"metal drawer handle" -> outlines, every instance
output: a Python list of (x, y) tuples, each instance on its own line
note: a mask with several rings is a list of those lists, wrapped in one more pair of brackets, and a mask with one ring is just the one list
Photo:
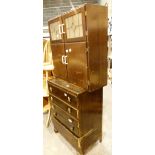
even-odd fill
[(74, 129), (74, 127), (71, 127), (70, 130), (73, 131)]
[(50, 91), (52, 92), (52, 87), (50, 87)]
[(52, 107), (53, 111), (55, 109), (53, 104)]
[(68, 122), (73, 123), (72, 119), (68, 119)]
[(68, 113), (71, 113), (71, 108), (68, 107), (67, 109)]
[(71, 102), (71, 98), (69, 97), (68, 96), (68, 101)]
[(55, 116), (57, 116), (57, 113), (55, 112), (52, 114)]

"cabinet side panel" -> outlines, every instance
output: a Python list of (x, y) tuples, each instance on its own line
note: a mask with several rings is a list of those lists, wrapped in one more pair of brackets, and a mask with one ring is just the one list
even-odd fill
[(88, 92), (85, 93), (79, 97), (80, 111), (80, 124), (82, 135), (86, 134), (87, 133), (91, 130), (97, 131), (96, 130), (100, 133), (101, 133), (102, 129), (102, 97), (103, 93), (102, 92), (102, 88), (100, 88), (100, 89), (93, 92), (88, 93)]
[(108, 38), (107, 34), (108, 26), (108, 11), (107, 7), (103, 6), (95, 5), (86, 5), (86, 9), (87, 13), (86, 18), (88, 34), (88, 50), (89, 48), (88, 57), (89, 73), (90, 87), (89, 91), (92, 91), (101, 87), (107, 85), (107, 65), (108, 67), (107, 59), (108, 49), (107, 44)]

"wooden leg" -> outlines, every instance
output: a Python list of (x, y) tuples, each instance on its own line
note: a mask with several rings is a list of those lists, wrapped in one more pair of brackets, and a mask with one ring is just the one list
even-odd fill
[(100, 144), (102, 141), (102, 134), (99, 139)]
[(49, 108), (48, 113), (46, 125), (46, 127), (49, 127), (49, 125), (51, 114), (51, 108)]
[(54, 129), (54, 132), (57, 133), (58, 133), (58, 131), (55, 127)]
[(84, 155), (84, 153), (82, 152), (77, 152), (77, 155)]

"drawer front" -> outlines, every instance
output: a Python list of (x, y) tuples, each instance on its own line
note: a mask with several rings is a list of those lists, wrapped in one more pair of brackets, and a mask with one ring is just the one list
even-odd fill
[(76, 108), (77, 108), (77, 101), (76, 97), (72, 96), (71, 94), (67, 93), (66, 92), (59, 89), (55, 87), (50, 85), (49, 88), (49, 93), (51, 93), (53, 95), (66, 102), (70, 105)]
[(71, 133), (68, 129), (57, 120), (53, 117), (52, 116), (52, 121), (54, 125), (54, 129), (55, 127), (61, 135), (71, 144), (74, 148), (79, 149), (78, 146), (78, 137), (77, 137)]
[(79, 130), (78, 127), (78, 122), (74, 120), (74, 119), (67, 115), (60, 109), (53, 104), (52, 107), (52, 112), (54, 117), (56, 118), (73, 133), (78, 136), (80, 136)]
[(78, 112), (79, 111), (72, 108), (58, 99), (55, 97), (50, 95), (50, 99), (51, 103), (53, 103), (57, 105), (57, 106), (61, 108), (69, 114), (78, 119), (78, 113), (77, 115)]

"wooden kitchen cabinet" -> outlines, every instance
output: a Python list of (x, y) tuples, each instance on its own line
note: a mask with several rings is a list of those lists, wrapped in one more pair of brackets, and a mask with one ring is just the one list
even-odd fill
[[(78, 8), (70, 11), (60, 16), (55, 18), (48, 21), (51, 43), (52, 52), (59, 54), (59, 58), (55, 55), (53, 55), (53, 59), (55, 59), (54, 64), (56, 67), (53, 72), (54, 76), (57, 78), (61, 78), (66, 79), (72, 83), (77, 85), (91, 92), (100, 88), (107, 85), (107, 68), (108, 64), (107, 57), (108, 50), (107, 43), (108, 35), (107, 37), (108, 20), (108, 16), (107, 7), (98, 5), (86, 4)], [(64, 51), (54, 47), (59, 45), (57, 44), (64, 44)], [(65, 66), (59, 68), (59, 73), (56, 69), (59, 62), (59, 66)], [(64, 68), (67, 70), (64, 72)], [(61, 76), (60, 74), (61, 71)]]
[(107, 68), (108, 64), (107, 57), (108, 49), (107, 45), (108, 11), (107, 7), (98, 5), (89, 4), (85, 4), (60, 16), (53, 19), (49, 20), (48, 24), (50, 33), (51, 47), (53, 55), (53, 60), (54, 68), (53, 72), (54, 78), (50, 80), (48, 80), (49, 96), (52, 108), (52, 120), (54, 127), (54, 131), (59, 133), (66, 138), (66, 139), (79, 153), (83, 155), (89, 147), (98, 140), (101, 141), (102, 139), (102, 120), (103, 94), (102, 87), (107, 85)]

